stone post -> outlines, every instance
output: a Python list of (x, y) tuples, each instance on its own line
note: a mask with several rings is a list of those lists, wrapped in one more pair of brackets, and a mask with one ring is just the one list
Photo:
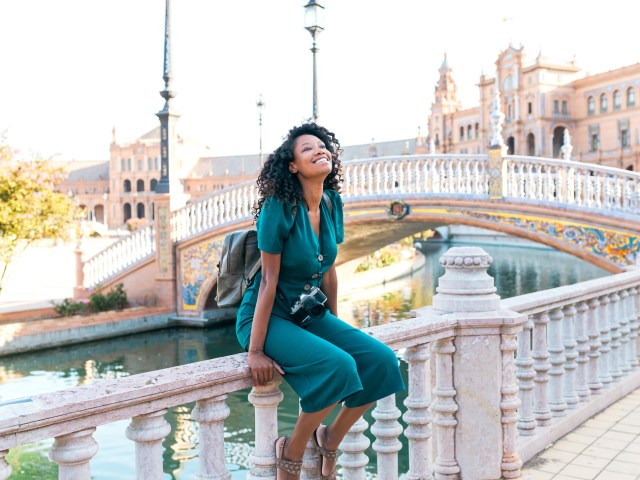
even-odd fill
[(338, 459), (338, 463), (341, 467), (342, 480), (365, 480), (366, 476), (365, 469), (368, 463), (368, 456), (364, 453), (370, 444), (369, 439), (363, 434), (367, 430), (368, 424), (361, 416), (360, 419), (352, 426), (338, 447), (342, 454)]
[(396, 402), (395, 395), (391, 395), (382, 399), (378, 400), (376, 407), (373, 411), (372, 415), (375, 421), (371, 428), (371, 432), (377, 438), (373, 443), (373, 448), (377, 455), (377, 472), (379, 480), (392, 480), (398, 478), (398, 453), (401, 449), (402, 445), (398, 438), (402, 432), (402, 427), (397, 420), (401, 415), (400, 411), (396, 406)]
[(231, 480), (231, 474), (226, 468), (224, 458), (224, 420), (230, 415), (230, 410), (225, 401), (228, 395), (223, 395), (216, 397), (197, 401), (191, 417), (199, 423), (199, 470), (196, 480)]
[(163, 418), (167, 410), (162, 410), (157, 412), (141, 415), (133, 418), (125, 433), (127, 438), (135, 442), (136, 476), (136, 480), (160, 480), (164, 478), (163, 471), (163, 452), (162, 441), (171, 431), (171, 425)]
[[(434, 469), (436, 479), (452, 479), (481, 478), (485, 479), (520, 478), (522, 463), (516, 450), (517, 426), (517, 410), (520, 405), (514, 355), (517, 346), (516, 337), (527, 320), (527, 316), (502, 309), (492, 278), (486, 272), (493, 259), (479, 247), (455, 247), (448, 250), (439, 260), (446, 270), (439, 283), (431, 311), (457, 322), (456, 337), (436, 342), (436, 388), (434, 392), (434, 426), (438, 457), (445, 452), (454, 452), (456, 460), (435, 458)], [(438, 376), (452, 376), (452, 385)], [(454, 432), (450, 438), (442, 434), (442, 429)], [(439, 445), (443, 440), (454, 445)], [(447, 396), (447, 406), (442, 403)], [(449, 398), (451, 391), (455, 396)], [(448, 366), (448, 357), (452, 363)]]
[(59, 465), (58, 480), (90, 480), (91, 476), (90, 469), (90, 460), (98, 452), (98, 445), (91, 435), (95, 432), (95, 428), (91, 428), (81, 431), (56, 437), (55, 441), (49, 452), (49, 457)]
[(282, 381), (280, 375), (274, 375), (273, 380), (260, 387), (253, 387), (248, 397), (250, 403), (255, 407), (255, 447), (250, 455), (251, 469), (247, 476), (248, 480), (259, 479), (267, 479), (271, 480), (276, 478), (274, 442), (278, 436), (278, 425), (277, 412), (278, 404), (283, 400), (283, 395), (279, 387)]
[(156, 293), (159, 306), (170, 307), (178, 310), (176, 303), (176, 294), (177, 290), (176, 281), (176, 270), (175, 251), (172, 236), (170, 198), (170, 194), (158, 194), (154, 196), (155, 206), (155, 219), (154, 223), (156, 247)]

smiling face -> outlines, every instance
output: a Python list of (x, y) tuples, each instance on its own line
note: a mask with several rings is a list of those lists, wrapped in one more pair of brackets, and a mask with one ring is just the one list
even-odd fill
[(321, 177), (323, 180), (332, 170), (332, 156), (330, 152), (323, 141), (314, 135), (307, 134), (299, 136), (295, 139), (293, 147), (293, 154), (294, 160), (289, 163), (289, 171), (303, 178), (312, 178)]

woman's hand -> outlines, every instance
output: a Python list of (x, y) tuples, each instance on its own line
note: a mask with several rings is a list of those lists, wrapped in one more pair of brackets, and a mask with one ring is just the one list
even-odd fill
[(248, 356), (248, 363), (252, 374), (254, 385), (259, 386), (263, 386), (273, 378), (273, 371), (274, 367), (282, 376), (284, 372), (278, 363), (273, 360), (269, 357), (265, 355), (263, 351), (249, 351)]

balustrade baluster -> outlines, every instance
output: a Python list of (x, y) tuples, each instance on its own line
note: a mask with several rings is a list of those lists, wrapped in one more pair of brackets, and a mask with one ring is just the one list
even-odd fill
[(167, 410), (163, 410), (156, 412), (142, 415), (132, 418), (130, 424), (126, 430), (126, 437), (135, 442), (136, 474), (136, 480), (161, 480), (164, 478), (163, 471), (163, 452), (162, 441), (171, 431), (171, 425), (163, 418)]
[(196, 480), (228, 480), (232, 477), (225, 465), (224, 450), (224, 420), (230, 415), (230, 410), (225, 401), (228, 395), (223, 395), (216, 397), (197, 401), (196, 405), (191, 414), (192, 418), (198, 422), (199, 426), (199, 468)]
[(90, 460), (98, 451), (98, 445), (92, 435), (96, 429), (94, 428), (89, 428), (84, 430), (56, 437), (54, 443), (49, 451), (49, 458), (59, 465), (58, 472), (58, 480), (91, 480), (90, 465)]
[(546, 183), (546, 201), (554, 201), (556, 192), (555, 193), (554, 176), (554, 167), (550, 166), (546, 166), (546, 179), (545, 177)]
[(568, 408), (575, 408), (579, 400), (575, 387), (576, 371), (577, 365), (576, 360), (579, 354), (576, 350), (577, 343), (575, 336), (575, 321), (576, 309), (573, 305), (569, 305), (563, 308), (564, 318), (562, 322), (563, 330), (563, 341), (565, 360), (565, 370), (563, 386), (564, 392), (564, 398)]
[(447, 184), (446, 182), (447, 188), (447, 192), (450, 193), (458, 192), (455, 188), (456, 181), (454, 169), (452, 161), (454, 160), (450, 159), (446, 162), (445, 167), (447, 174), (446, 173)]
[(502, 352), (502, 375), (501, 398), (500, 406), (503, 437), (503, 445), (502, 449), (503, 453), (501, 465), (502, 477), (506, 479), (521, 479), (521, 472), (522, 462), (517, 451), (517, 431), (516, 424), (518, 420), (518, 409), (521, 403), (518, 397), (518, 385), (516, 379), (514, 361), (514, 353), (518, 345), (516, 341), (516, 334), (509, 333), (501, 335), (501, 340), (500, 349)]
[(220, 223), (220, 197), (218, 194), (216, 197), (212, 198), (212, 209), (211, 216), (212, 214), (213, 225), (216, 226)]
[(431, 411), (435, 413), (433, 422), (436, 426), (437, 452), (433, 469), (436, 480), (458, 480), (460, 470), (455, 457), (455, 433), (457, 422), (455, 415), (458, 410), (458, 406), (455, 400), (456, 391), (454, 387), (453, 376), (453, 354), (456, 349), (451, 338), (437, 340), (433, 347), (436, 363), (436, 384), (433, 392), (435, 399)]
[(576, 306), (577, 315), (574, 317), (575, 331), (575, 339), (577, 343), (576, 350), (578, 354), (576, 375), (575, 379), (576, 387), (576, 392), (581, 402), (585, 402), (589, 401), (590, 391), (587, 378), (588, 374), (587, 369), (589, 361), (588, 354), (590, 350), (589, 342), (589, 338), (587, 333), (588, 329), (588, 314), (589, 308), (586, 302), (579, 302)]
[(629, 295), (628, 290), (624, 289), (619, 292), (619, 298), (618, 317), (620, 326), (619, 331), (620, 335), (619, 366), (623, 372), (627, 372), (631, 370), (631, 366), (628, 362), (629, 336), (630, 332), (629, 325), (629, 310), (628, 305)]
[(442, 176), (440, 175), (445, 172), (440, 172), (438, 167), (442, 164), (437, 158), (433, 158), (431, 165), (431, 171), (430, 176), (432, 184), (432, 193), (440, 193), (440, 183)]
[(8, 480), (12, 472), (12, 468), (5, 459), (8, 454), (10, 450), (0, 451), (0, 480)]
[(638, 306), (639, 296), (639, 291), (636, 287), (632, 287), (629, 291), (630, 295), (630, 312), (629, 323), (630, 329), (629, 340), (628, 361), (630, 366), (634, 367), (638, 366), (638, 351), (637, 347), (638, 337), (638, 330), (640, 326), (638, 319), (638, 315), (639, 311)]
[(459, 158), (454, 160), (454, 165), (455, 171), (454, 178), (455, 182), (454, 187), (454, 193), (464, 193), (464, 178), (462, 170), (462, 159)]
[(408, 175), (407, 167), (408, 167), (407, 163), (403, 160), (398, 161), (399, 173), (399, 189), (400, 193), (408, 193), (410, 184), (407, 179)]
[(263, 386), (253, 387), (248, 397), (249, 402), (254, 406), (255, 414), (255, 446), (250, 455), (251, 469), (248, 475), (248, 479), (262, 479), (267, 477), (275, 480), (275, 458), (274, 443), (278, 435), (277, 407), (284, 397), (279, 387), (282, 380), (278, 375), (272, 381)]
[(351, 184), (351, 188), (352, 196), (359, 196), (360, 194), (359, 190), (358, 189), (359, 179), (358, 170), (357, 166), (353, 166), (352, 169)]
[(523, 162), (519, 162), (518, 165), (517, 175), (518, 177), (518, 198), (526, 198), (525, 187), (525, 176), (526, 172), (527, 164)]
[(372, 163), (368, 163), (367, 166), (367, 174), (366, 191), (368, 196), (375, 196), (376, 194), (374, 188), (374, 166)]
[(534, 380), (534, 415), (539, 426), (544, 426), (550, 424), (551, 416), (548, 400), (548, 386), (550, 378), (549, 372), (551, 365), (548, 360), (550, 356), (547, 347), (547, 326), (549, 322), (549, 316), (545, 311), (533, 317), (534, 326), (533, 335), (533, 348), (532, 357), (534, 360), (534, 369), (536, 373)]
[(417, 193), (422, 193), (422, 183), (423, 185), (422, 172), (423, 172), (421, 166), (423, 162), (423, 159), (419, 158), (412, 161), (410, 165), (411, 165), (411, 169), (413, 173), (413, 178), (412, 185), (410, 191)]
[(611, 340), (610, 344), (611, 350), (609, 358), (610, 368), (611, 374), (614, 380), (618, 380), (622, 375), (620, 360), (620, 355), (621, 345), (620, 340), (621, 336), (620, 332), (619, 313), (619, 302), (620, 298), (616, 291), (608, 295), (610, 302), (608, 310), (609, 324), (611, 332)]
[(586, 191), (586, 206), (590, 209), (595, 203), (595, 177), (591, 175), (592, 171), (590, 170), (585, 171)]
[(375, 187), (374, 191), (371, 193), (374, 195), (378, 195), (382, 192), (381, 188), (381, 184), (383, 181), (383, 176), (380, 166), (381, 168), (380, 162), (376, 162), (374, 167)]
[(596, 297), (587, 302), (589, 309), (587, 313), (587, 324), (589, 343), (589, 351), (588, 355), (589, 359), (588, 368), (588, 385), (592, 395), (600, 394), (603, 387), (599, 377), (599, 367), (601, 352), (600, 332), (598, 325), (598, 315), (602, 314), (600, 307), (600, 303)]
[(564, 367), (565, 362), (564, 349), (562, 341), (562, 322), (564, 315), (561, 308), (556, 308), (551, 311), (549, 315), (550, 320), (548, 328), (548, 350), (550, 354), (550, 359), (551, 367), (549, 371), (550, 378), (549, 385), (550, 389), (549, 396), (549, 405), (553, 417), (564, 416), (567, 407), (563, 393), (563, 377), (565, 372)]
[(404, 402), (407, 409), (402, 419), (408, 424), (404, 434), (408, 440), (409, 456), (409, 471), (406, 476), (406, 480), (432, 480), (431, 465), (431, 415), (429, 408), (431, 400), (430, 395), (430, 385), (431, 381), (430, 368), (430, 345), (420, 345), (407, 348), (403, 356), (408, 365), (408, 395)]
[(605, 388), (609, 386), (613, 381), (611, 374), (610, 362), (611, 346), (610, 344), (612, 339), (611, 336), (609, 308), (610, 301), (608, 295), (604, 295), (598, 298), (600, 305), (598, 312), (601, 346), (600, 351), (601, 355), (599, 363), (599, 378)]
[(402, 445), (398, 438), (403, 430), (401, 425), (397, 420), (401, 415), (400, 411), (396, 406), (396, 399), (394, 394), (393, 394), (382, 399), (378, 400), (372, 415), (375, 421), (371, 428), (371, 432), (376, 438), (372, 445), (377, 454), (377, 477), (381, 480), (397, 480), (398, 476), (398, 453), (401, 449)]
[(517, 368), (516, 376), (519, 381), (519, 394), (522, 407), (519, 413), (518, 424), (518, 428), (521, 435), (526, 436), (535, 434), (536, 420), (533, 411), (533, 396), (534, 384), (533, 380), (537, 374), (533, 367), (534, 361), (531, 355), (531, 346), (532, 330), (534, 327), (533, 319), (529, 318), (518, 335), (518, 346), (515, 364)]
[(195, 221), (194, 235), (202, 231), (202, 221), (203, 217), (202, 208), (202, 202), (198, 201), (194, 207)]
[(391, 168), (391, 192), (396, 193), (398, 192), (398, 188), (399, 184), (398, 179), (398, 167), (397, 163), (392, 161), (390, 166)]
[(364, 453), (370, 444), (369, 440), (363, 433), (368, 428), (368, 423), (361, 417), (351, 428), (339, 446), (342, 454), (339, 458), (339, 463), (343, 480), (364, 480), (366, 477), (365, 468), (368, 463), (368, 456)]

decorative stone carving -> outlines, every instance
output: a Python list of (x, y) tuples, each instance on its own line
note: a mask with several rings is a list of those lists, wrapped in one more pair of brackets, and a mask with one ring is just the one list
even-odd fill
[(409, 364), (408, 379), (408, 395), (404, 402), (407, 409), (402, 419), (408, 424), (404, 434), (408, 438), (409, 457), (409, 471), (406, 476), (407, 480), (432, 480), (431, 465), (431, 423), (432, 419), (429, 407), (431, 401), (430, 394), (430, 350), (429, 345), (419, 345), (419, 346), (407, 348), (404, 354), (404, 359)]
[(361, 417), (351, 428), (339, 446), (342, 454), (337, 461), (341, 467), (341, 472), (343, 480), (365, 480), (365, 468), (368, 463), (368, 456), (363, 452), (368, 448), (370, 443), (368, 438), (364, 434), (369, 424)]
[(132, 418), (131, 422), (126, 431), (126, 437), (135, 442), (136, 472), (136, 480), (161, 480), (164, 478), (162, 453), (163, 453), (162, 441), (171, 431), (171, 427), (164, 417), (168, 410), (162, 410), (154, 413), (142, 415)]
[(522, 407), (519, 412), (518, 427), (520, 434), (526, 436), (535, 434), (536, 420), (533, 410), (534, 384), (533, 380), (537, 375), (533, 367), (534, 361), (531, 355), (531, 345), (530, 340), (532, 336), (531, 333), (534, 326), (534, 321), (529, 317), (527, 321), (524, 325), (523, 331), (518, 336), (518, 345), (516, 361), (515, 363), (518, 368), (516, 374), (519, 381), (519, 394)]
[(575, 408), (579, 401), (575, 388), (575, 371), (577, 367), (576, 359), (580, 356), (576, 350), (577, 343), (575, 339), (575, 316), (577, 312), (576, 308), (572, 305), (567, 305), (563, 310), (564, 317), (562, 321), (563, 339), (565, 362), (565, 371), (563, 379), (563, 388), (564, 398), (568, 408)]
[[(98, 452), (98, 445), (91, 435), (95, 432), (95, 428), (88, 429), (57, 437), (49, 451), (49, 458), (59, 465), (58, 476), (58, 480), (91, 480), (90, 465), (90, 460)], [(138, 479), (148, 478), (139, 476)]]
[(230, 415), (230, 410), (225, 401), (228, 395), (222, 395), (213, 398), (197, 401), (191, 415), (199, 424), (199, 470), (195, 480), (229, 480), (232, 476), (225, 466), (224, 449), (224, 420)]
[(434, 423), (437, 427), (435, 431), (437, 440), (437, 452), (433, 470), (437, 480), (449, 479), (454, 480), (458, 479), (460, 471), (455, 455), (455, 430), (457, 425), (456, 414), (458, 407), (455, 400), (456, 392), (453, 381), (453, 354), (456, 350), (451, 337), (437, 341), (433, 347), (433, 351), (436, 356), (436, 385), (433, 392), (435, 398), (431, 408), (434, 414)]
[(534, 369), (536, 373), (534, 380), (534, 415), (539, 426), (549, 425), (551, 420), (551, 412), (548, 403), (548, 386), (550, 377), (548, 373), (551, 367), (551, 365), (548, 360), (550, 356), (547, 347), (547, 325), (549, 322), (549, 317), (546, 311), (534, 316), (533, 347), (532, 357), (534, 360)]
[(401, 415), (400, 411), (396, 406), (396, 400), (395, 395), (391, 395), (377, 401), (377, 405), (373, 411), (372, 415), (375, 421), (371, 428), (371, 432), (376, 438), (372, 445), (377, 454), (377, 474), (379, 478), (397, 478), (398, 474), (398, 452), (402, 449), (402, 445), (398, 438), (402, 434), (403, 428), (397, 420)]
[(277, 407), (284, 397), (279, 387), (282, 380), (279, 375), (274, 375), (274, 379), (263, 386), (254, 386), (248, 397), (250, 403), (255, 407), (255, 447), (250, 456), (251, 469), (247, 476), (248, 480), (254, 479), (275, 478), (275, 456), (274, 443), (278, 435)]
[(562, 156), (563, 160), (567, 161), (571, 161), (571, 155), (573, 148), (571, 144), (571, 137), (567, 128), (565, 128), (563, 135), (563, 144), (560, 149)]
[(518, 409), (521, 405), (518, 395), (518, 386), (516, 382), (514, 359), (514, 353), (517, 347), (516, 334), (502, 334), (500, 348), (502, 352), (502, 383), (501, 392), (502, 396), (500, 406), (502, 414), (501, 419), (503, 430), (503, 444), (502, 449), (503, 453), (501, 467), (503, 479), (516, 479), (521, 477), (521, 472), (522, 462), (517, 451), (517, 432), (516, 425), (518, 418)]
[(502, 149), (504, 155), (506, 152), (506, 147), (504, 143), (504, 140), (501, 134), (503, 124), (505, 116), (501, 108), (501, 102), (499, 88), (499, 75), (496, 75), (495, 90), (490, 117), (491, 135), (490, 147), (498, 147)]

